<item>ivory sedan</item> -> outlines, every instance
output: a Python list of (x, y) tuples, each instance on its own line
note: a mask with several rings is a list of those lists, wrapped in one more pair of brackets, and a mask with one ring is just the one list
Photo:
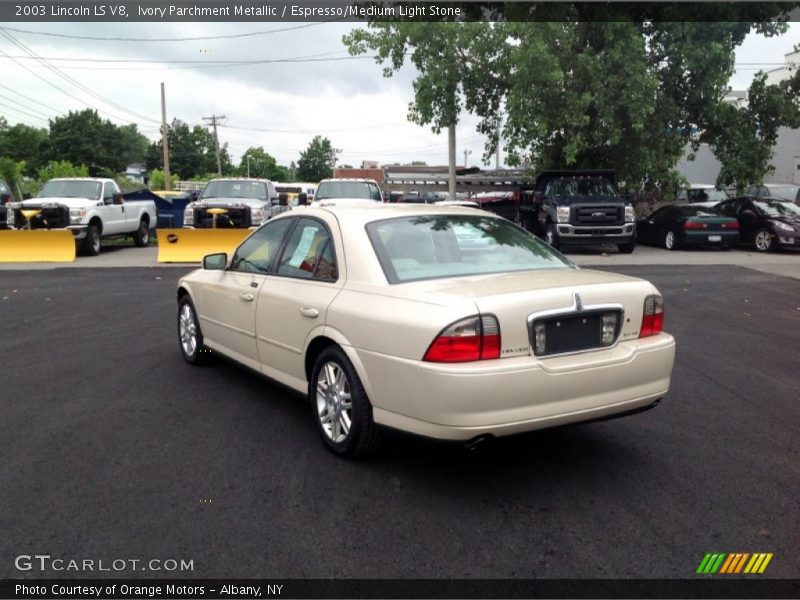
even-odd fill
[(216, 352), (308, 395), (312, 415), (327, 447), (339, 455), (353, 457), (369, 453), (377, 444), (381, 425), (436, 438), (467, 441), (631, 413), (653, 407), (668, 391), (674, 359), (674, 339), (662, 330), (664, 311), (661, 294), (647, 280), (579, 268), (530, 234), (506, 220), (476, 209), (422, 205), (320, 205), (275, 217), (252, 234), (232, 253), (205, 256), (203, 267), (182, 278), (177, 289), (179, 343), (185, 360), (193, 364), (204, 362)]

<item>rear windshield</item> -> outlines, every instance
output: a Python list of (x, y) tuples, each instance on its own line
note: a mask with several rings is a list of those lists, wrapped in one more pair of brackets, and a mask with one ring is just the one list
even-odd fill
[(728, 196), (726, 192), (722, 190), (712, 189), (690, 189), (688, 192), (688, 200), (691, 202), (714, 202), (712, 201), (720, 202), (728, 199)]
[(687, 206), (681, 206), (679, 209), (680, 215), (690, 217), (697, 216), (721, 216), (721, 213), (713, 207)]
[(376, 185), (368, 182), (350, 181), (324, 181), (319, 184), (315, 196), (316, 201), (328, 199), (346, 198), (363, 199), (382, 201), (381, 195)]
[(247, 181), (212, 181), (207, 184), (202, 193), (201, 198), (245, 198), (266, 200), (268, 197), (267, 185), (261, 182)]
[(420, 280), (516, 271), (571, 268), (572, 264), (534, 236), (504, 219), (469, 215), (421, 215), (377, 221), (367, 224), (366, 229), (388, 281), (393, 284)]
[(96, 199), (100, 199), (101, 191), (101, 183), (93, 181), (71, 180), (54, 180), (47, 182), (36, 196), (42, 198), (55, 198), (59, 197)]

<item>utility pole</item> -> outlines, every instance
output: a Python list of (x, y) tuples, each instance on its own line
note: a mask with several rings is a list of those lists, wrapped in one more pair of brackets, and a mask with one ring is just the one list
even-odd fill
[(495, 169), (498, 170), (500, 169), (500, 157), (501, 131), (502, 119), (499, 119), (497, 125), (497, 141), (496, 156)]
[(472, 152), (470, 149), (464, 149), (464, 167), (467, 168), (468, 166), (467, 162), (468, 158), (469, 154), (470, 156)]
[(208, 121), (212, 124), (216, 158), (218, 172), (218, 176), (222, 176), (221, 164), (219, 146), (218, 134), (217, 130), (217, 126), (220, 121), (225, 119), (224, 115), (221, 116), (213, 115), (209, 117), (203, 117), (203, 121)]
[(449, 193), (449, 200), (456, 200), (456, 126), (454, 121), (448, 128), (448, 137), (449, 171), (449, 183), (448, 187)]
[(251, 158), (249, 154), (246, 155), (247, 165), (247, 178), (250, 178), (250, 160)]
[(335, 171), (337, 159), (338, 155), (341, 154), (342, 150), (341, 148), (332, 148), (331, 152), (332, 168), (334, 172), (334, 177), (335, 175)]
[(161, 97), (162, 119), (162, 139), (165, 187), (164, 189), (168, 191), (171, 190), (171, 179), (169, 163), (168, 132), (166, 117), (165, 88), (163, 81), (161, 84)]

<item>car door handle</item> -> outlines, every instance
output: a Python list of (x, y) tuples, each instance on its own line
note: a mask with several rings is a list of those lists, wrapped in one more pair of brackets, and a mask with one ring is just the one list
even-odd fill
[(311, 318), (318, 318), (319, 312), (316, 308), (310, 307), (301, 307), (300, 312), (303, 316)]
[(255, 297), (254, 294), (246, 292), (240, 292), (239, 296), (241, 300), (249, 302), (253, 301)]

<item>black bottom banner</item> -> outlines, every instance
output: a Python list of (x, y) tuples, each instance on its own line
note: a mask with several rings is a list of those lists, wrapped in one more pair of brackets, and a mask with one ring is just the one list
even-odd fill
[(309, 598), (440, 598), (445, 599), (468, 598), (758, 598), (800, 598), (800, 580), (796, 579), (697, 579), (544, 579), (495, 579), (406, 579), (239, 579), (235, 580), (209, 579), (180, 580), (158, 579), (147, 580), (91, 579), (10, 579), (0, 580), (0, 599), (61, 599), (68, 600), (101, 599), (150, 599), (171, 600), (208, 599)]

